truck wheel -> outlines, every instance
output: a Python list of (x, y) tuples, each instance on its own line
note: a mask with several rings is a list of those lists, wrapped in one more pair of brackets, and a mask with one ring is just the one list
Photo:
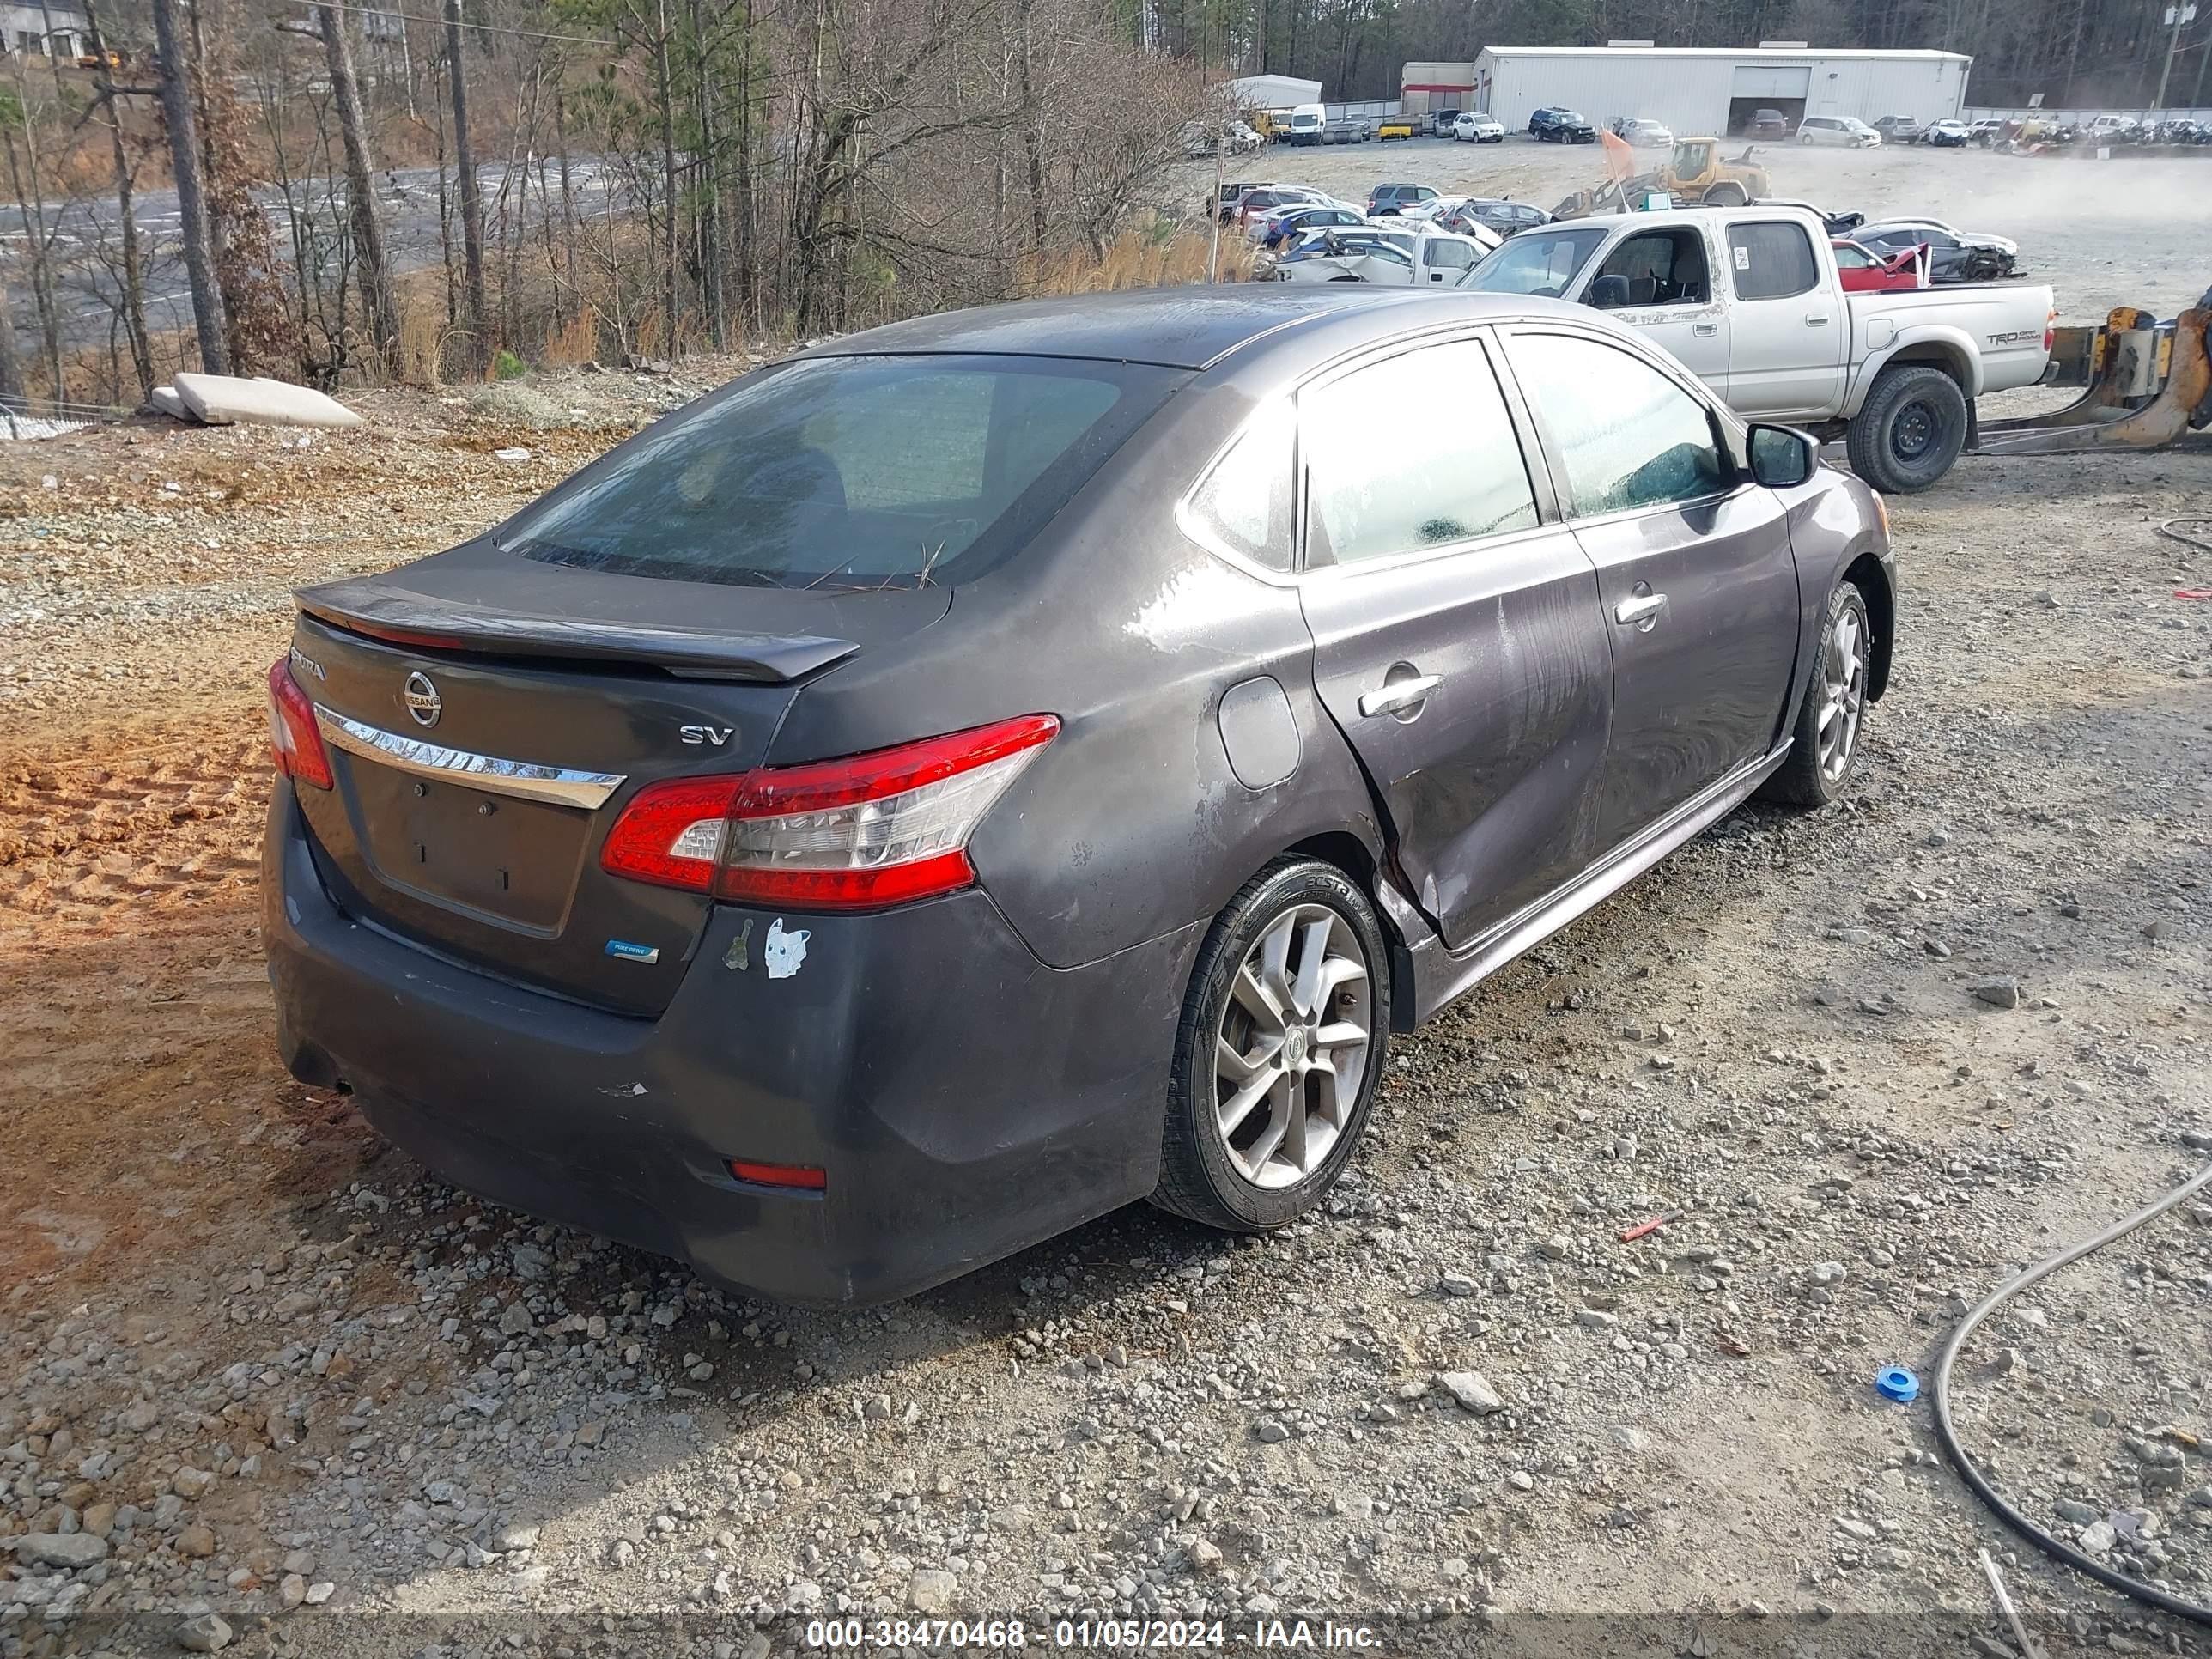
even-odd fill
[(1847, 431), (1847, 451), (1853, 471), (1870, 485), (1887, 494), (1911, 493), (1928, 489), (1948, 471), (1964, 447), (1969, 423), (1968, 404), (1958, 383), (1944, 370), (1928, 365), (1903, 365), (1883, 370)]
[(1707, 204), (1722, 207), (1734, 207), (1744, 205), (1748, 200), (1746, 191), (1738, 184), (1726, 181), (1711, 185), (1705, 192), (1702, 200)]

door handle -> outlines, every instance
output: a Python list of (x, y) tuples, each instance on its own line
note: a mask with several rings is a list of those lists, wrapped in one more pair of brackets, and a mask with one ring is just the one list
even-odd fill
[(1369, 717), (1398, 714), (1420, 704), (1443, 683), (1441, 676), (1432, 674), (1389, 682), (1382, 689), (1364, 694), (1358, 703), (1361, 715)]
[(1814, 314), (1807, 316), (1805, 319), (1806, 325), (1810, 327), (1820, 327), (1826, 326), (1831, 319), (1826, 314)]
[(1656, 623), (1657, 617), (1668, 605), (1667, 594), (1645, 591), (1621, 601), (1615, 606), (1613, 615), (1618, 624), (1636, 626), (1642, 631), (1650, 631)]
[(1717, 324), (1711, 322), (1694, 324), (1692, 331), (1694, 337), (1712, 337), (1717, 334)]

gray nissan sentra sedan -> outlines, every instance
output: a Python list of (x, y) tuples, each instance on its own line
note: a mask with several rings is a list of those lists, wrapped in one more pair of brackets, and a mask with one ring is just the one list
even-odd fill
[(292, 647), (269, 675), (278, 781), (265, 845), (266, 935), (285, 1061), (305, 1082), (351, 1088), (371, 1122), (446, 1178), (511, 1205), (684, 1258), (722, 1284), (787, 1300), (859, 1303), (912, 1293), (1139, 1198), (1231, 1231), (1277, 1228), (1316, 1205), (1356, 1152), (1388, 1043), (1753, 793), (1818, 806), (1849, 786), (1864, 714), (1888, 678), (1897, 588), (1881, 502), (1790, 429), (1743, 424), (1674, 362), (1596, 312), (1518, 296), (1257, 285), (1085, 297), (945, 314), (847, 337), (751, 374), (635, 437), (488, 535), (388, 574), (302, 591)]

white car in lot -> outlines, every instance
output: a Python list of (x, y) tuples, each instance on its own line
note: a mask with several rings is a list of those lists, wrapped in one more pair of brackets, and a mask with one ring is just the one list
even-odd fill
[(1273, 280), (1297, 283), (1364, 283), (1389, 286), (1453, 286), (1490, 252), (1490, 246), (1474, 238), (1417, 224), (1402, 227), (1324, 230), (1310, 235), (1284, 257), (1270, 274)]
[(2015, 258), (2021, 250), (2016, 240), (1996, 234), (1964, 231), (1947, 222), (1923, 217), (1869, 221), (1851, 230), (1851, 238), (1864, 244), (1895, 240), (1900, 233), (1923, 233), (1948, 238), (1960, 246), (1990, 249)]
[(1450, 136), (1455, 142), (1503, 143), (1506, 135), (1503, 124), (1491, 115), (1478, 112), (1462, 112), (1453, 125)]
[(1878, 148), (1882, 143), (1881, 134), (1856, 117), (1808, 115), (1800, 122), (1796, 142), (1802, 145), (1825, 145), (1858, 148)]
[[(1478, 222), (1470, 227), (1455, 221), (1464, 217), (1461, 210), (1479, 198), (1455, 196), (1440, 196), (1405, 207), (1395, 217), (1395, 224), (1415, 230), (1430, 229), (1468, 236), (1482, 244), (1486, 252), (1504, 240), (1504, 234)], [(1376, 221), (1378, 224), (1389, 224), (1394, 222)]]

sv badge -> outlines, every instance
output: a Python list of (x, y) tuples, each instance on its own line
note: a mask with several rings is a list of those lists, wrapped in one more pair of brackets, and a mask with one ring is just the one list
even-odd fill
[(686, 744), (708, 744), (720, 747), (726, 743), (734, 732), (733, 727), (703, 725), (685, 725), (679, 727), (680, 740)]

